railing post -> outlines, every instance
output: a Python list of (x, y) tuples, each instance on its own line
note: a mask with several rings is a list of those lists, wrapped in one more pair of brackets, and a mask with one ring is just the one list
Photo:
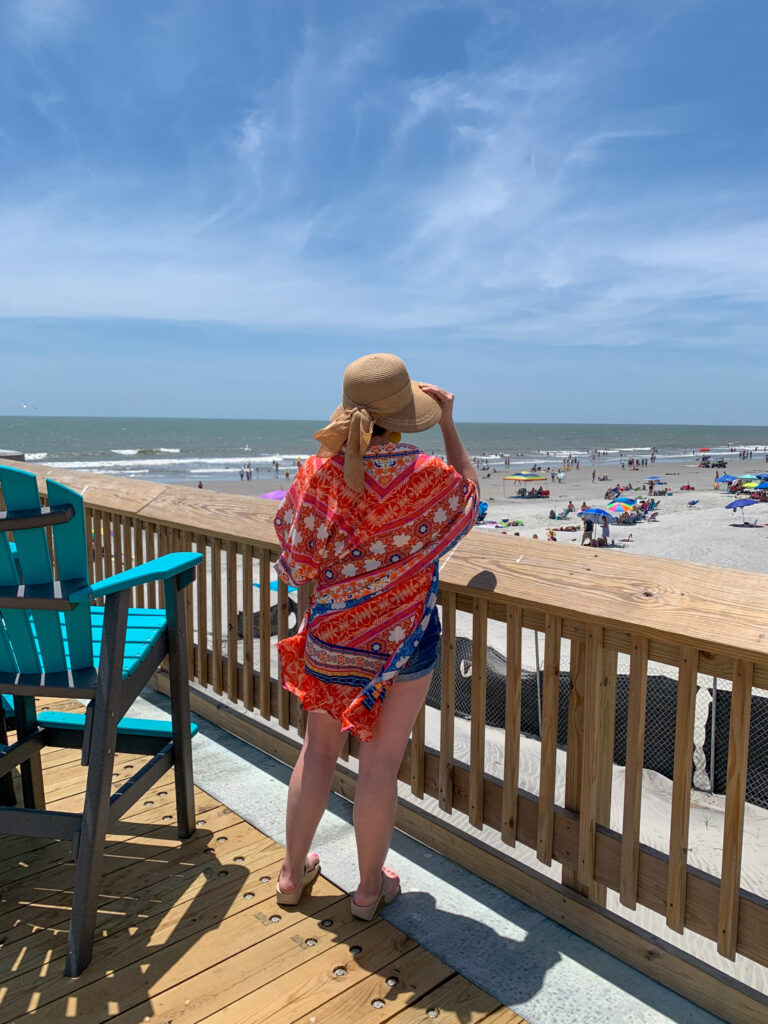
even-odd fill
[(471, 708), (470, 773), (469, 814), (470, 824), (479, 829), (483, 828), (484, 810), (485, 738), (486, 704), (486, 663), (487, 641), (487, 619), (488, 603), (486, 599), (473, 597)]
[(521, 662), (522, 654), (522, 607), (508, 605), (506, 609), (507, 641), (507, 663), (505, 701), (504, 770), (502, 800), (502, 818), (501, 835), (504, 842), (512, 845), (516, 844), (518, 817), (518, 792), (522, 682)]
[(668, 927), (679, 932), (684, 931), (687, 870), (688, 841), (693, 760), (693, 733), (697, 684), (698, 650), (684, 645), (681, 649), (677, 699), (671, 816), (666, 919)]
[(749, 742), (753, 664), (738, 659), (734, 667), (733, 686), (730, 715), (725, 814), (717, 942), (718, 952), (731, 960), (735, 960), (739, 922), (739, 904)]
[[(584, 711), (586, 680), (586, 642), (572, 640), (570, 647), (570, 661), (569, 666), (570, 682), (566, 766), (565, 793), (565, 808), (580, 815), (584, 733)], [(578, 870), (563, 866), (561, 883), (585, 896), (589, 896), (589, 887), (581, 884), (578, 878)]]
[(441, 677), (441, 710), (439, 770), (439, 805), (441, 810), (450, 813), (453, 807), (453, 765), (454, 743), (455, 687), (456, 596), (453, 591), (442, 591)]
[(543, 686), (541, 691), (540, 752), (540, 768), (537, 837), (537, 858), (547, 865), (551, 865), (554, 829), (554, 809), (559, 699), (559, 674), (562, 620), (548, 613), (545, 622), (545, 648)]
[(621, 903), (633, 910), (637, 903), (638, 868), (639, 862), (639, 837), (642, 793), (642, 774), (644, 758), (648, 649), (649, 643), (647, 638), (635, 634), (632, 638), (632, 650), (630, 662), (624, 805), (621, 859), (620, 890)]

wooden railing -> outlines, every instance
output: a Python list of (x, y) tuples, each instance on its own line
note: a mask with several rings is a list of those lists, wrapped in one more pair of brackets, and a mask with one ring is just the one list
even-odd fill
[[(434, 802), (401, 808), (400, 826), (728, 1021), (767, 1021), (768, 907), (765, 895), (740, 888), (752, 694), (768, 688), (768, 576), (476, 532), (467, 537), (441, 569), (442, 681), (439, 729), (431, 746), (425, 741), (425, 712), (419, 716), (400, 775), (414, 796)], [(297, 700), (278, 686), (274, 640), (274, 617), (278, 638), (289, 634), (289, 592), (280, 582), (274, 607), (269, 586), (278, 549), (272, 525), (275, 503), (214, 492), (36, 467), (42, 494), (48, 473), (85, 494), (95, 579), (170, 550), (198, 550), (206, 556), (187, 606), (190, 662), (199, 685), (216, 697), (193, 699), (194, 709), (290, 762), (305, 724)], [(688, 845), (697, 680), (701, 672), (732, 682), (726, 797), (720, 875), (690, 865)], [(654, 849), (640, 842), (648, 662), (669, 666), (678, 673), (668, 849)], [(538, 795), (520, 788), (522, 651), (526, 629), (543, 634)], [(490, 771), (486, 761), (486, 653), (489, 622), (502, 622), (507, 640), (502, 770)], [(455, 673), (457, 617), (472, 616), (471, 715), (468, 758), (455, 756)], [(622, 828), (610, 828), (618, 656), (630, 658)], [(654, 911), (672, 932), (703, 936), (711, 950), (693, 959), (664, 939), (662, 924), (638, 929), (631, 919), (635, 907)], [(563, 801), (556, 802), (559, 683), (567, 646), (570, 679)], [(741, 957), (755, 965), (747, 986), (713, 965), (716, 953), (730, 961)], [(159, 588), (149, 585), (135, 592), (138, 606), (155, 606), (163, 599)], [(540, 871), (499, 850), (518, 846), (534, 851)], [(488, 846), (458, 826), (466, 818), (471, 826), (493, 830)], [(341, 766), (336, 785), (348, 797), (355, 782), (348, 766)], [(606, 908), (609, 893), (617, 893), (623, 918)], [(300, 617), (310, 597), (304, 587), (297, 597)], [(561, 885), (550, 879), (553, 861), (561, 866)], [(344, 760), (356, 757), (355, 739), (343, 751)]]

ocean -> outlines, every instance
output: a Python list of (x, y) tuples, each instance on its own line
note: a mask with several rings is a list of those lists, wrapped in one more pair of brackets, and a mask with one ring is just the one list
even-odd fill
[[(311, 434), (323, 424), (316, 421), (142, 418), (43, 417), (32, 414), (0, 418), (0, 448), (24, 452), (28, 461), (65, 468), (108, 473), (171, 483), (238, 479), (241, 466), (250, 462), (255, 477), (280, 475), (318, 448)], [(627, 457), (648, 457), (655, 448), (657, 462), (694, 462), (699, 449), (709, 448), (713, 457), (733, 458), (732, 453), (746, 447), (762, 456), (768, 449), (768, 427), (677, 425), (519, 423), (462, 423), (458, 428), (469, 454), (500, 467), (508, 457), (510, 466), (520, 469), (536, 464), (555, 466), (572, 457), (591, 464), (614, 464)], [(413, 438), (426, 451), (442, 454), (442, 440), (438, 428)]]

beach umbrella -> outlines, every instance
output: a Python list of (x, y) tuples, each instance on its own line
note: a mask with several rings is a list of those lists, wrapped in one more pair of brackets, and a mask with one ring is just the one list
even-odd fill
[(615, 522), (615, 518), (609, 511), (598, 508), (591, 508), (578, 512), (577, 515), (583, 519), (588, 519), (593, 522), (598, 522), (603, 518), (607, 518), (611, 522)]
[(698, 450), (701, 452), (709, 452), (712, 450), (711, 449), (707, 447), (703, 447)]
[(532, 473), (519, 473), (503, 477), (505, 480), (509, 480), (521, 482), (536, 481), (543, 481), (548, 478), (544, 475), (530, 472)]
[(721, 483), (721, 482), (730, 483), (736, 481), (738, 478), (732, 475), (726, 474), (716, 478), (716, 482)]
[(742, 489), (755, 489), (758, 485), (758, 480), (751, 480), (745, 482)]
[(615, 515), (619, 515), (624, 512), (633, 510), (634, 505), (623, 501), (617, 501), (607, 506), (607, 511)]
[(741, 474), (738, 479), (747, 480), (753, 480), (757, 479), (756, 475), (754, 474)]
[(654, 476), (654, 477), (647, 478), (646, 477), (645, 482), (664, 482), (662, 478)]
[(755, 486), (755, 490), (768, 490), (768, 480), (765, 480)]
[(260, 495), (259, 497), (266, 499), (278, 501), (282, 501), (286, 496), (286, 492), (283, 490), (274, 490)]
[(747, 498), (741, 498), (729, 503), (725, 507), (732, 510), (741, 509), (743, 522), (744, 520), (744, 508), (758, 503), (755, 499)]

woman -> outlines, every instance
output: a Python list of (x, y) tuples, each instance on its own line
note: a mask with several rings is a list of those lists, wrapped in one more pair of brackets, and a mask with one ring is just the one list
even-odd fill
[[(362, 742), (353, 815), (361, 880), (352, 898), (352, 915), (369, 920), (400, 891), (398, 875), (383, 866), (394, 826), (397, 796), (396, 776), (416, 717), (425, 701), (437, 654), (440, 626), (437, 610), (437, 559), (459, 540), (477, 518), (477, 477), (453, 423), (453, 395), (438, 386), (412, 383), (404, 363), (394, 355), (376, 354), (357, 359), (344, 373), (342, 404), (334, 412), (329, 425), (314, 435), (323, 445), (317, 457), (306, 460), (276, 516), (275, 526), (283, 551), (276, 568), (282, 579), (293, 586), (316, 580), (314, 595), (298, 634), (279, 642), (283, 685), (298, 696), (309, 713), (304, 744), (289, 784), (286, 827), (286, 856), (278, 879), (277, 902), (296, 904), (319, 872), (319, 857), (307, 852), (328, 800), (335, 765), (346, 731), (354, 732)], [(419, 432), (439, 423), (443, 434), (447, 463), (400, 441), (400, 432)]]

